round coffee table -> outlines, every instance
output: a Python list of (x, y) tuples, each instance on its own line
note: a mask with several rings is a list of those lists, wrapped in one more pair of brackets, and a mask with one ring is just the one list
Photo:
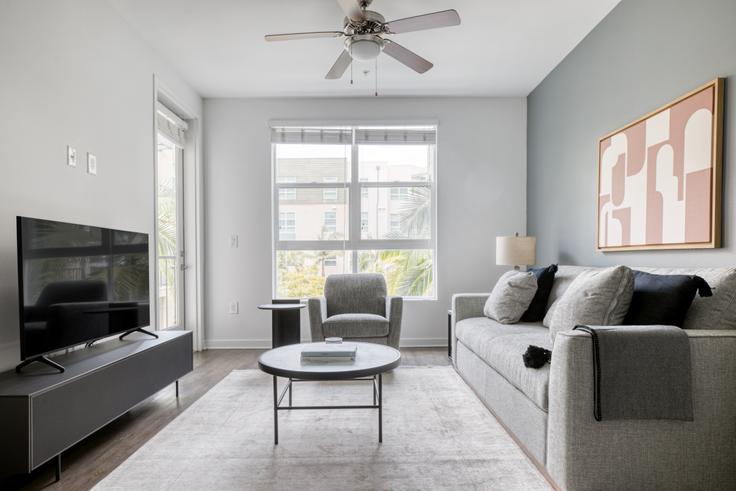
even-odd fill
[[(400, 352), (392, 347), (372, 343), (348, 342), (357, 346), (355, 361), (345, 362), (301, 362), (301, 352), (303, 348), (319, 346), (325, 343), (311, 343), (283, 346), (267, 351), (260, 356), (258, 364), (261, 370), (273, 376), (274, 428), (274, 443), (278, 445), (278, 411), (286, 410), (323, 409), (378, 409), (378, 424), (379, 442), (382, 442), (382, 374), (398, 366), (401, 358)], [(292, 401), (292, 387), (294, 382), (321, 381), (336, 381), (339, 380), (364, 380), (373, 382), (373, 405), (317, 406), (293, 406)], [(287, 378), (288, 382), (279, 394), (277, 377)], [(288, 405), (280, 405), (288, 391)]]

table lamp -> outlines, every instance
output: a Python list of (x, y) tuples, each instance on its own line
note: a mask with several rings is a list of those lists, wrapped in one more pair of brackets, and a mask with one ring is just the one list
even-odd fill
[(513, 265), (515, 270), (519, 270), (521, 266), (532, 265), (536, 263), (536, 237), (530, 236), (521, 236), (517, 233), (513, 236), (500, 236), (496, 238), (496, 265)]

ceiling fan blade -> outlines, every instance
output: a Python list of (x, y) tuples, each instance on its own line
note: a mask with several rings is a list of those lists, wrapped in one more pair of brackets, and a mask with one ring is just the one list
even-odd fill
[(344, 36), (343, 31), (319, 31), (315, 32), (307, 32), (293, 33), (273, 34), (265, 35), (265, 40), (270, 42), (275, 41), (297, 40), (301, 39), (324, 38), (334, 38)]
[(364, 20), (365, 17), (363, 11), (360, 6), (358, 0), (337, 0), (340, 6), (348, 18), (355, 21), (359, 21)]
[(340, 54), (335, 62), (325, 77), (327, 79), (338, 79), (342, 77), (342, 76), (350, 65), (352, 61), (352, 58), (347, 50), (343, 49), (342, 53)]
[(389, 30), (389, 32), (394, 34), (459, 25), (461, 21), (459, 15), (456, 10), (451, 9), (442, 11), (404, 18), (388, 22), (384, 24)]
[(421, 74), (424, 73), (433, 67), (432, 63), (394, 41), (386, 40), (384, 47), (383, 52), (387, 54), (401, 63)]

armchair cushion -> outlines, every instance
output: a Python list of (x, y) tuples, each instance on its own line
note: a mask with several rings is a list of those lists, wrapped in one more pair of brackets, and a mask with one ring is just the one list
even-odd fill
[(386, 301), (387, 291), (384, 277), (380, 274), (360, 273), (362, 274), (341, 274), (329, 275), (325, 283), (324, 292), (326, 299), (328, 317), (340, 314), (362, 313), (386, 316)]
[(345, 338), (367, 338), (384, 337), (389, 334), (389, 321), (385, 317), (373, 314), (359, 313), (349, 313), (345, 314), (339, 314), (328, 317), (323, 323), (323, 333), (325, 337), (330, 337), (335, 336)]

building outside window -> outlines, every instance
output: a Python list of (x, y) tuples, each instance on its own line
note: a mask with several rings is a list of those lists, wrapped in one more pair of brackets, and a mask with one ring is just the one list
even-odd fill
[(337, 215), (336, 211), (325, 211), (324, 214), (323, 224), (323, 228), (326, 234), (330, 235), (334, 235), (337, 230)]
[[(323, 197), (324, 201), (336, 201), (338, 197), (338, 192), (337, 188), (328, 188), (323, 190)], [(328, 176), (323, 178), (323, 182), (328, 183), (338, 183), (337, 177), (332, 176)]]
[(384, 273), (390, 294), (413, 298), (436, 298), (435, 266), (436, 256), (436, 126), (347, 126), (337, 127), (273, 126), (272, 131), (274, 217), (278, 217), (274, 243), (274, 277), (273, 298), (302, 298), (322, 294), (325, 276), (335, 273), (376, 272)]
[(279, 215), (279, 236), (280, 240), (294, 240), (296, 237), (296, 220), (294, 212), (281, 212)]
[[(297, 194), (295, 188), (285, 188), (279, 190), (279, 196), (280, 200), (285, 201), (297, 200)], [(288, 183), (297, 183), (296, 177), (290, 176), (283, 178), (283, 182)]]

